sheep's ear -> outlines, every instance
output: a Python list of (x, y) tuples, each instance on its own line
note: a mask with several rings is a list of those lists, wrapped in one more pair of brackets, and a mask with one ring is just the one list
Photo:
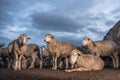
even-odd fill
[(79, 52), (77, 52), (78, 56), (81, 56), (81, 53)]
[(20, 36), (16, 37), (19, 39), (22, 37)]
[(54, 36), (51, 37), (54, 38)]
[(29, 36), (27, 39), (31, 39)]
[(89, 41), (91, 39), (88, 38), (87, 40)]

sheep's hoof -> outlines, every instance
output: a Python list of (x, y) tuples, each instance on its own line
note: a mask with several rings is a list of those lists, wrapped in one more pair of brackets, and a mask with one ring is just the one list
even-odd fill
[(15, 71), (19, 69), (15, 68), (14, 68)]
[(65, 67), (65, 69), (68, 69), (68, 67)]
[(31, 66), (28, 68), (31, 69), (35, 67)]
[(53, 70), (57, 70), (57, 68), (52, 67)]
[(20, 70), (22, 69), (17, 69)]
[(40, 66), (39, 69), (42, 69), (42, 66)]
[(73, 72), (70, 70), (64, 70), (67, 72)]

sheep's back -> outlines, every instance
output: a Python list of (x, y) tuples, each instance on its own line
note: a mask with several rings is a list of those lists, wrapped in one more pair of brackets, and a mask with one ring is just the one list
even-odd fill
[(39, 47), (35, 44), (28, 44), (27, 46), (27, 50), (25, 54), (26, 56), (30, 56), (32, 53), (39, 52)]
[(65, 42), (59, 42), (58, 49), (58, 51), (57, 52), (61, 54), (59, 55), (63, 55), (67, 56), (72, 50), (78, 48), (69, 43)]

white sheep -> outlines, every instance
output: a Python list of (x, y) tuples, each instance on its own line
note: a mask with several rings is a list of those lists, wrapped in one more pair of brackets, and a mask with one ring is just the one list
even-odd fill
[(76, 63), (78, 67), (78, 68), (73, 69), (65, 70), (66, 72), (79, 71), (87, 71), (98, 70), (102, 70), (104, 66), (104, 62), (103, 61), (100, 57), (93, 55), (89, 54), (85, 54), (78, 50), (73, 50), (70, 54), (70, 61), (71, 65), (74, 65)]
[(118, 68), (119, 64), (118, 52), (116, 43), (112, 41), (108, 40), (100, 41), (94, 41), (90, 38), (88, 37), (84, 37), (82, 42), (82, 46), (86, 46), (88, 49), (89, 53), (93, 55), (99, 56), (103, 57), (101, 56), (110, 56), (111, 57), (113, 62), (113, 66), (114, 68)]

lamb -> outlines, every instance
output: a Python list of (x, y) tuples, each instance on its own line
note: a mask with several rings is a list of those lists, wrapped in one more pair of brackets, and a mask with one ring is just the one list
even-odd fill
[(21, 70), (21, 61), (20, 63), (22, 56), (26, 53), (27, 47), (27, 43), (30, 38), (29, 38), (27, 34), (21, 34), (19, 37), (8, 44), (8, 48), (9, 58), (9, 63), (8, 68), (10, 68), (13, 61), (12, 62), (13, 58), (15, 61), (14, 70)]
[[(31, 65), (30, 64), (29, 68), (34, 68), (35, 66), (35, 60), (36, 54), (39, 59), (39, 64), (40, 66), (39, 67), (41, 70), (42, 66), (42, 57), (40, 53), (40, 51), (38, 45), (31, 43), (33, 44), (28, 44), (27, 46), (27, 50), (25, 54), (23, 56), (26, 58), (32, 58)], [(27, 63), (26, 62), (26, 64), (27, 64)]]
[(52, 58), (48, 49), (44, 46), (42, 46), (42, 50), (41, 48), (42, 52), (43, 64), (44, 66), (48, 67), (52, 66), (52, 61), (51, 60)]
[(103, 60), (99, 57), (94, 55), (89, 54), (85, 54), (82, 52), (78, 50), (73, 50), (70, 54), (70, 63), (73, 65), (76, 63), (78, 67), (78, 68), (73, 69), (65, 70), (67, 72), (80, 71), (87, 71), (98, 70), (102, 70), (104, 68), (104, 64)]
[(118, 53), (117, 49), (117, 45), (112, 41), (107, 40), (101, 41), (91, 41), (93, 40), (88, 37), (84, 37), (82, 42), (82, 46), (87, 46), (89, 53), (97, 56), (102, 56), (100, 57), (105, 56), (110, 56), (112, 58), (113, 62), (113, 66), (114, 68), (118, 68), (119, 64)]
[(53, 66), (52, 69), (56, 70), (57, 68), (57, 58), (61, 57), (65, 57), (65, 59), (66, 63), (65, 68), (68, 68), (68, 61), (69, 53), (74, 49), (76, 49), (76, 46), (73, 46), (73, 45), (66, 42), (61, 42), (56, 40), (52, 34), (47, 34), (45, 37), (44, 41), (47, 43), (48, 49), (50, 51), (52, 58), (53, 63), (52, 61)]

